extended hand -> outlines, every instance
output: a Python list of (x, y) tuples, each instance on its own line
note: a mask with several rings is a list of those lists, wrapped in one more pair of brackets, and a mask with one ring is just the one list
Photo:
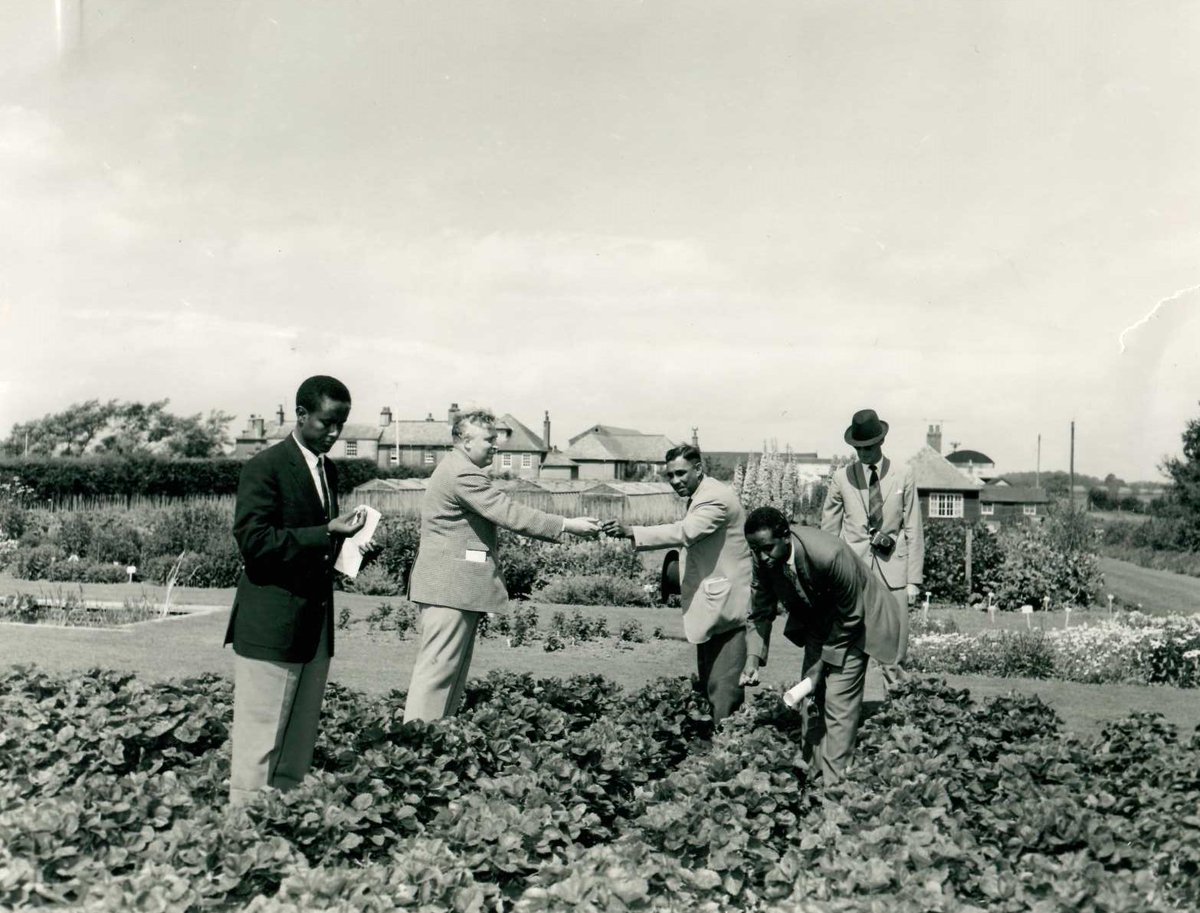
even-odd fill
[(327, 528), (330, 533), (347, 537), (353, 536), (366, 524), (366, 513), (353, 510), (330, 521)]
[(907, 603), (909, 607), (915, 606), (919, 600), (920, 594), (920, 589), (919, 585), (911, 584), (907, 586)]
[(595, 538), (601, 530), (601, 524), (598, 519), (590, 517), (577, 517), (564, 519), (564, 532), (584, 538)]
[(632, 538), (632, 535), (628, 529), (615, 520), (609, 520), (604, 522), (602, 528), (602, 532), (608, 536), (618, 538)]
[(748, 656), (745, 663), (743, 670), (739, 678), (739, 685), (752, 687), (760, 684), (759, 673), (759, 657), (755, 656)]

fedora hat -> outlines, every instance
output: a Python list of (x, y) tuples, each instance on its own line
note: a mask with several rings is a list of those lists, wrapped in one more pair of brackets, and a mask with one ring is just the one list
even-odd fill
[(888, 423), (880, 419), (873, 409), (864, 409), (855, 413), (850, 426), (845, 430), (844, 440), (853, 447), (870, 447), (883, 441), (887, 434), (889, 427)]

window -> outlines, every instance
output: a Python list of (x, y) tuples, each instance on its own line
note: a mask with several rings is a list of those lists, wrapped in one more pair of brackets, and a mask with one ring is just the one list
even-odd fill
[(512, 453), (505, 453), (501, 455), (501, 465), (502, 469), (512, 469)]
[(934, 493), (930, 495), (929, 517), (934, 518), (961, 518), (963, 514), (963, 498), (962, 494), (944, 493)]
[(994, 515), (994, 503), (981, 503), (981, 516), (990, 516)]
[(531, 469), (533, 465), (532, 454), (526, 453), (521, 456), (521, 469)]
[(431, 465), (435, 463), (435, 454), (430, 451), (424, 452), (423, 460), (425, 465)]
[(1036, 505), (1023, 505), (1023, 514), (1026, 516), (1037, 516), (1037, 510)]
[(347, 441), (345, 444), (345, 455), (348, 457), (357, 457), (357, 441)]

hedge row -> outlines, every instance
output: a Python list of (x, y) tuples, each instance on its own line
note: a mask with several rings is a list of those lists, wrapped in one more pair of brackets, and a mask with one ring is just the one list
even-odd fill
[[(0, 479), (15, 479), (32, 492), (32, 497), (41, 502), (66, 500), (75, 497), (186, 497), (231, 495), (236, 493), (239, 475), (245, 460), (232, 458), (168, 460), (145, 456), (124, 457), (9, 459), (0, 460)], [(347, 493), (357, 486), (376, 478), (404, 478), (420, 474), (407, 467), (382, 468), (369, 459), (340, 459), (333, 461), (338, 468), (340, 492)]]

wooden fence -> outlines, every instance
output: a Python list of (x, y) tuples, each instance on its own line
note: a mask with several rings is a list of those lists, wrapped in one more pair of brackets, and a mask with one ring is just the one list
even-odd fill
[(181, 504), (211, 504), (232, 509), (235, 502), (235, 495), (221, 495), (168, 496), (136, 494), (134, 495), (75, 495), (34, 502), (33, 506), (55, 512), (90, 511), (109, 509), (134, 510), (140, 508), (158, 508)]

